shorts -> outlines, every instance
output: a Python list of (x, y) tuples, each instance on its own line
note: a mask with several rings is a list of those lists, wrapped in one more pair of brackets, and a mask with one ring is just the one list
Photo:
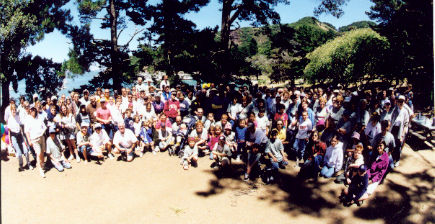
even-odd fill
[(79, 150), (82, 154), (83, 152), (86, 148), (86, 153), (88, 153), (88, 154), (92, 152), (93, 151), (91, 147), (89, 146), (81, 146), (80, 145)]
[(375, 190), (379, 184), (379, 182), (375, 182), (373, 183), (368, 185), (366, 192), (369, 196), (370, 195), (373, 194)]
[(46, 143), (45, 138), (46, 137), (42, 136), (40, 137), (39, 137), (35, 139), (31, 140), (32, 144), (33, 144), (33, 148), (36, 154), (41, 154), (41, 152), (45, 152), (46, 147)]

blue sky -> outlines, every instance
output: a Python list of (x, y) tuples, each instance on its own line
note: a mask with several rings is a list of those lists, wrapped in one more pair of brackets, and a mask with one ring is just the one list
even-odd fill
[[(58, 31), (56, 31), (46, 35), (42, 41), (33, 46), (28, 47), (26, 51), (34, 55), (38, 55), (43, 57), (50, 58), (56, 62), (61, 62), (67, 59), (67, 54), (71, 45), (70, 41)], [(370, 10), (370, 6), (374, 4), (368, 0), (351, 0), (343, 7), (344, 15), (338, 19), (330, 15), (322, 15), (317, 18), (321, 21), (330, 23), (338, 28), (356, 21), (366, 20), (370, 20), (365, 13)], [(320, 2), (320, 0), (290, 0), (290, 5), (279, 5), (275, 8), (280, 15), (282, 23), (291, 23), (296, 21), (305, 16), (313, 16), (313, 10)], [(212, 27), (219, 26), (221, 22), (220, 6), (217, 0), (211, 0), (209, 4), (201, 9), (198, 13), (192, 13), (185, 16), (197, 24), (197, 29), (202, 29), (206, 27)], [(103, 30), (99, 28), (101, 21), (95, 20), (91, 25), (91, 31), (97, 39), (110, 39), (110, 29)], [(119, 39), (119, 44), (123, 45), (130, 39), (132, 34), (138, 29), (142, 29), (144, 27), (139, 27), (128, 21), (128, 27), (121, 35)], [(77, 6), (73, 3), (69, 3), (65, 7), (71, 10), (74, 19), (74, 23), (79, 23), (77, 10)], [(139, 35), (129, 45), (130, 49), (136, 49), (138, 44), (137, 38)], [(249, 26), (249, 22), (240, 22), (240, 26)]]

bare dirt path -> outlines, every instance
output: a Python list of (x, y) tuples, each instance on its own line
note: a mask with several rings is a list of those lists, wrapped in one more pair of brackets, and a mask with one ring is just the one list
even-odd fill
[(296, 179), (297, 169), (293, 168), (293, 162), (282, 173), (281, 184), (265, 185), (260, 180), (253, 182), (244, 182), (238, 174), (219, 178), (217, 172), (210, 168), (211, 161), (206, 157), (200, 158), (199, 167), (186, 171), (182, 170), (178, 158), (168, 156), (166, 152), (156, 155), (149, 153), (142, 158), (137, 158), (131, 163), (112, 160), (108, 160), (102, 165), (98, 165), (93, 162), (87, 164), (72, 162), (73, 168), (60, 173), (53, 169), (46, 173), (46, 178), (42, 179), (36, 170), (18, 173), (16, 158), (1, 162), (1, 223), (230, 223), (396, 223), (400, 222), (423, 223), (435, 223), (435, 193), (434, 189), (435, 165), (435, 153), (431, 150), (423, 150), (416, 152), (406, 147), (401, 165), (396, 172), (390, 174), (384, 184), (379, 186), (374, 198), (360, 206), (347, 208), (338, 203), (338, 197), (343, 186), (336, 184), (331, 180), (321, 178), (316, 182), (312, 180), (301, 182)]

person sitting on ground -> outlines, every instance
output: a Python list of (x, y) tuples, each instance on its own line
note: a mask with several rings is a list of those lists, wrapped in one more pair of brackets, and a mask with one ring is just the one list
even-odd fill
[(341, 170), (343, 163), (343, 143), (339, 141), (339, 139), (338, 135), (334, 135), (331, 140), (331, 144), (326, 150), (325, 156), (324, 159), (324, 165), (320, 173), (322, 177), (328, 178), (332, 177), (334, 174)]
[(71, 165), (64, 155), (65, 147), (61, 142), (57, 136), (57, 131), (55, 127), (52, 125), (49, 129), (49, 136), (46, 141), (46, 153), (48, 154), (52, 164), (59, 172), (63, 172), (64, 168), (69, 169), (71, 168)]
[(102, 129), (102, 128), (101, 124), (97, 123), (94, 126), (94, 131), (90, 138), (90, 141), (92, 145), (92, 151), (98, 154), (101, 153), (102, 155), (103, 151), (107, 151), (107, 155), (109, 159), (114, 159), (114, 157), (112, 153), (112, 144), (110, 139), (106, 131)]
[(207, 145), (208, 135), (206, 130), (204, 130), (203, 122), (199, 121), (196, 124), (195, 129), (190, 133), (189, 137), (191, 137), (195, 138), (196, 143), (198, 143), (197, 146), (200, 153), (207, 149)]
[(322, 141), (320, 139), (319, 132), (316, 130), (311, 133), (311, 135), (310, 139), (306, 147), (306, 159), (300, 171), (301, 176), (302, 175), (306, 173), (308, 177), (309, 176), (312, 176), (317, 178), (319, 173), (321, 169), (321, 165), (323, 164), (323, 160), (326, 150), (326, 144)]
[[(82, 123), (81, 126), (80, 131), (77, 133), (76, 137), (77, 141), (77, 146), (79, 150), (83, 155), (85, 164), (88, 162), (88, 154), (90, 154), (92, 150), (92, 145), (90, 141), (90, 137), (88, 133), (88, 128), (89, 124), (85, 123)], [(96, 151), (93, 155), (97, 156), (100, 158), (104, 157), (103, 156), (102, 153), (96, 153)]]
[(354, 170), (361, 166), (364, 162), (364, 157), (362, 153), (363, 151), (363, 145), (361, 142), (356, 145), (354, 149), (347, 150), (348, 153), (350, 153), (344, 165), (345, 166), (344, 170), (345, 170), (343, 174), (337, 176), (335, 181), (336, 183), (340, 183), (345, 180), (346, 180), (346, 184), (348, 184), (350, 176)]
[(141, 132), (140, 130), (139, 138), (141, 146), (140, 147), (141, 151), (140, 156), (142, 155), (143, 157), (143, 152), (147, 149), (154, 150), (154, 142), (152, 136), (152, 131), (151, 124), (152, 122), (148, 120), (146, 120), (142, 122)]
[(367, 170), (368, 178), (368, 183), (367, 190), (363, 196), (358, 200), (361, 201), (368, 199), (375, 191), (377, 187), (380, 183), (386, 173), (389, 166), (389, 158), (388, 154), (385, 150), (386, 144), (383, 140), (378, 144), (377, 149), (377, 153), (371, 158), (371, 162), (369, 165), (369, 169)]
[(161, 126), (159, 130), (158, 128), (158, 137), (160, 141), (158, 142), (159, 151), (163, 152), (167, 150), (168, 150), (170, 155), (174, 154), (173, 148), (174, 142), (174, 138), (173, 138), (171, 129), (168, 127), (166, 127), (164, 123), (161, 123)]
[(213, 159), (216, 161), (210, 166), (213, 167), (214, 167), (214, 165), (224, 168), (228, 167), (231, 163), (231, 161), (230, 159), (232, 154), (231, 153), (230, 147), (226, 144), (226, 140), (225, 136), (221, 135), (220, 136), (218, 142), (214, 146), (212, 152), (213, 150)]
[(129, 129), (125, 129), (125, 124), (121, 123), (117, 125), (119, 130), (115, 133), (113, 141), (113, 143), (115, 147), (115, 153), (120, 152), (124, 158), (125, 160), (125, 156), (128, 163), (132, 161), (134, 157), (134, 150), (136, 146), (138, 140), (137, 139), (133, 132)]
[(277, 138), (278, 133), (278, 129), (272, 129), (270, 137), (269, 142), (266, 147), (265, 152), (269, 157), (272, 168), (276, 171), (280, 168), (285, 169), (285, 165), (286, 167), (288, 165), (288, 161), (284, 153), (284, 147), (280, 139)]
[(195, 143), (195, 139), (193, 138), (189, 138), (188, 140), (188, 144), (184, 147), (182, 159), (182, 163), (183, 167), (185, 170), (189, 169), (190, 164), (191, 165), (195, 167), (197, 166), (198, 156), (198, 152), (197, 143)]
[(343, 201), (344, 205), (349, 206), (354, 203), (355, 203), (359, 206), (361, 205), (364, 199), (362, 197), (367, 190), (369, 179), (366, 165), (362, 164), (356, 170), (351, 173), (348, 183), (349, 187), (344, 189), (343, 194), (340, 198)]

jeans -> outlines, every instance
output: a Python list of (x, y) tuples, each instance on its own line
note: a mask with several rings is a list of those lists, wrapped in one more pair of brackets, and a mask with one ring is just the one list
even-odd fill
[(287, 166), (288, 164), (289, 163), (283, 160), (279, 162), (274, 162), (271, 158), (271, 165), (273, 169), (278, 170), (280, 167), (285, 168), (286, 164)]
[(324, 178), (328, 178), (332, 177), (335, 172), (335, 171), (334, 167), (328, 167), (326, 164), (321, 170), (320, 172), (321, 176), (326, 177)]
[(293, 145), (293, 147), (296, 151), (297, 153), (297, 157), (298, 159), (302, 159), (304, 155), (305, 149), (307, 142), (305, 139), (296, 139)]
[(14, 149), (15, 149), (16, 155), (18, 157), (19, 157), (24, 154), (25, 155), (29, 154), (28, 153), (28, 148), (23, 146), (24, 140), (24, 139), (21, 133), (15, 133), (11, 132), (10, 134), (12, 144)]
[(114, 134), (116, 130), (115, 131), (115, 126), (112, 124), (102, 124), (102, 129), (104, 129), (108, 135), (110, 139), (113, 139)]

